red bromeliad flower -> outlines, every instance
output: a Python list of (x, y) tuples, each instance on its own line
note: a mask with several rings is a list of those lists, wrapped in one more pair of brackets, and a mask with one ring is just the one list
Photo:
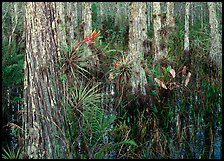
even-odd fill
[(121, 64), (115, 62), (114, 64), (113, 62), (113, 64), (115, 68)]
[(95, 29), (90, 35), (90, 36), (89, 38), (87, 34), (83, 41), (83, 43), (85, 43), (89, 45), (89, 44), (93, 44), (95, 42), (93, 42), (95, 38), (97, 38), (100, 34), (100, 30), (97, 34), (95, 31)]

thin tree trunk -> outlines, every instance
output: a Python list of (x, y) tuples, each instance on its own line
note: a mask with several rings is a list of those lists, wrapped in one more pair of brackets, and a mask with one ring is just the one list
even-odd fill
[(212, 61), (217, 64), (217, 65), (222, 66), (222, 50), (221, 39), (220, 37), (218, 24), (216, 12), (216, 3), (214, 2), (208, 2), (209, 16), (210, 32), (210, 36), (211, 40), (210, 53), (209, 55)]
[(203, 25), (204, 21), (203, 23), (204, 19), (204, 14), (203, 5), (202, 3), (200, 9), (201, 13), (200, 11), (201, 15), (200, 13), (201, 19), (201, 31), (204, 27), (204, 23)]
[(55, 65), (58, 64), (57, 45), (57, 37), (55, 29), (56, 27), (56, 21), (55, 17), (56, 5), (54, 2), (27, 2), (25, 5), (25, 12), (26, 22), (25, 26), (26, 32), (26, 50), (24, 88), (24, 108), (25, 112), (23, 118), (25, 129), (25, 151), (29, 158), (66, 158), (66, 150), (63, 109), (61, 105), (61, 100), (60, 85), (58, 79), (58, 74)]
[(77, 20), (77, 2), (66, 2), (67, 6), (66, 24), (66, 28), (68, 40), (68, 44), (70, 45), (73, 40), (74, 40), (76, 36), (75, 32), (76, 32), (75, 30), (77, 26), (78, 21)]
[[(91, 2), (84, 2), (84, 13), (83, 11), (84, 19), (84, 24), (85, 22), (84, 29), (84, 37), (88, 36), (89, 37), (92, 31), (92, 18), (91, 14), (92, 16)], [(87, 50), (86, 54), (89, 56), (93, 56), (92, 57), (90, 61), (90, 71), (93, 68), (97, 67), (99, 65), (98, 56), (93, 54), (89, 47), (89, 46), (85, 49)]]
[(99, 21), (100, 19), (99, 23), (102, 29), (103, 22), (105, 17), (104, 14), (104, 3), (103, 2), (99, 2)]
[(147, 20), (148, 30), (150, 28), (151, 22), (151, 12), (152, 2), (146, 2), (147, 4)]
[[(194, 23), (194, 3), (191, 3), (191, 8), (190, 6), (191, 9), (191, 13), (190, 11), (191, 15), (191, 24), (193, 27)], [(189, 3), (191, 2), (187, 2), (185, 3)]]
[(64, 2), (58, 2), (54, 5), (56, 5), (56, 16), (55, 14), (56, 18), (57, 24), (58, 44), (58, 48), (59, 60), (61, 57), (61, 52), (62, 50), (67, 48), (68, 47), (66, 41), (66, 32), (65, 21), (64, 6)]
[(138, 91), (139, 86), (141, 94), (146, 95), (145, 85), (147, 84), (147, 80), (145, 74), (145, 72), (141, 65), (141, 60), (144, 58), (140, 55), (142, 55), (143, 49), (143, 43), (147, 38), (147, 26), (146, 21), (147, 23), (146, 7), (146, 3), (144, 2), (131, 2), (130, 5), (129, 24), (129, 49), (130, 57), (133, 61), (133, 71), (131, 79), (132, 91), (132, 93), (137, 93)]
[(189, 54), (189, 21), (190, 7), (190, 2), (186, 2), (185, 15), (185, 29), (184, 44), (184, 52), (187, 54)]
[(91, 34), (92, 28), (92, 13), (91, 6), (91, 2), (84, 2), (84, 13), (83, 13), (85, 25), (84, 28), (84, 38), (87, 34), (89, 37), (90, 32)]
[(115, 7), (116, 5), (116, 9), (115, 22), (115, 27), (119, 27), (121, 25), (119, 25), (121, 22), (120, 17), (121, 19), (121, 12), (122, 14), (121, 10), (122, 2), (116, 2)]
[[(174, 2), (167, 2), (167, 18), (166, 16), (167, 24), (168, 24), (173, 16), (174, 16)], [(172, 26), (174, 26), (174, 23), (172, 23)]]
[(77, 32), (78, 30), (77, 31), (78, 23), (78, 3), (76, 2), (67, 2), (67, 20), (66, 25), (67, 23), (67, 29), (69, 34), (68, 37), (72, 39), (69, 41), (70, 43), (76, 39), (78, 34)]
[(162, 37), (160, 33), (161, 25), (161, 15), (160, 2), (153, 2), (153, 6), (154, 16), (153, 14), (154, 19), (153, 23), (154, 27), (154, 33), (155, 49), (155, 57), (154, 61), (160, 60), (161, 59), (166, 56), (167, 52), (166, 54), (165, 44), (163, 43), (162, 42)]

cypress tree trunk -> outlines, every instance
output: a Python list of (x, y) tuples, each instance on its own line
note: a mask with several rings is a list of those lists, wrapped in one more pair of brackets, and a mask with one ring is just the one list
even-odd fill
[(211, 43), (210, 49), (210, 53), (209, 55), (212, 61), (216, 64), (220, 66), (222, 66), (222, 47), (220, 37), (218, 24), (216, 12), (216, 3), (212, 2), (208, 2), (209, 16), (210, 33)]
[(163, 58), (164, 56), (165, 58), (167, 54), (166, 50), (165, 45), (166, 44), (162, 43), (162, 37), (160, 33), (161, 25), (161, 13), (160, 2), (153, 2), (153, 9), (154, 13), (153, 14), (154, 19), (153, 21), (154, 29), (154, 33), (155, 49), (155, 57), (154, 61), (157, 61)]
[(147, 4), (147, 20), (148, 30), (150, 28), (151, 22), (151, 17), (152, 19), (151, 14), (152, 2), (146, 2)]
[[(190, 11), (191, 15), (191, 24), (193, 27), (194, 23), (194, 7), (195, 7), (194, 3), (191, 3), (190, 7), (191, 13)], [(186, 1), (186, 3), (187, 3), (187, 2)], [(190, 2), (189, 1), (189, 3), (190, 3)]]
[(92, 30), (92, 14), (91, 16), (92, 12), (91, 7), (91, 2), (84, 2), (84, 13), (83, 13), (85, 25), (84, 28), (84, 38), (85, 36), (90, 34)]
[(76, 38), (77, 34), (77, 30), (76, 29), (78, 25), (77, 10), (77, 2), (67, 2), (66, 24), (66, 32), (68, 39), (68, 41), (69, 45), (70, 45), (72, 41)]
[(190, 7), (190, 2), (186, 2), (185, 13), (185, 28), (184, 43), (184, 51), (186, 59), (188, 56), (189, 58), (189, 21)]
[(201, 28), (202, 30), (204, 26), (203, 22), (204, 24), (203, 20), (204, 22), (204, 15), (203, 4), (202, 2), (200, 9), (200, 16), (201, 24)]
[(61, 47), (59, 48), (58, 48), (59, 54), (59, 58), (61, 58), (61, 51), (66, 48), (68, 47), (66, 41), (66, 32), (65, 21), (64, 6), (64, 2), (58, 2), (54, 5), (56, 5), (56, 13), (55, 13), (57, 25), (57, 31), (58, 37), (57, 35), (58, 43), (58, 47)]
[[(85, 26), (84, 24), (84, 37), (88, 36), (89, 38), (90, 36), (91, 31), (92, 33), (92, 15), (91, 2), (84, 2), (84, 10), (83, 14)], [(98, 56), (93, 54), (89, 47), (89, 46), (85, 49), (87, 50), (86, 54), (89, 56), (92, 56), (92, 59), (90, 61), (90, 70), (95, 67), (99, 66)]]
[[(166, 16), (167, 24), (168, 24), (173, 16), (174, 16), (174, 2), (167, 2), (167, 18)], [(175, 23), (171, 24), (174, 25), (174, 24)]]
[(103, 22), (105, 18), (103, 11), (104, 13), (104, 3), (102, 2), (98, 2), (99, 4), (99, 23), (102, 29)]
[(122, 12), (121, 11), (122, 2), (116, 2), (115, 6), (116, 6), (115, 10), (116, 8), (116, 12), (117, 14), (115, 16), (115, 27), (120, 27), (121, 19), (120, 20)]
[(55, 30), (56, 26), (55, 11), (56, 13), (56, 4), (53, 2), (27, 2), (25, 5), (25, 15), (26, 19), (25, 23), (26, 35), (26, 48), (24, 88), (24, 113), (23, 118), (25, 133), (25, 152), (28, 158), (66, 158), (66, 142), (64, 124), (64, 118), (63, 109), (61, 105), (61, 100), (60, 85), (58, 79), (58, 73), (55, 66), (58, 64), (57, 45), (57, 35)]
[(141, 64), (142, 64), (143, 58), (144, 59), (142, 55), (143, 51), (143, 43), (147, 38), (147, 22), (146, 3), (142, 2), (131, 2), (130, 5), (129, 26), (129, 52), (131, 60), (133, 60), (133, 68), (132, 66), (133, 71), (131, 79), (132, 91), (132, 93), (136, 93), (138, 92), (138, 88), (140, 88), (140, 93), (144, 95), (146, 95), (145, 85), (147, 85), (147, 81), (146, 77), (145, 72)]

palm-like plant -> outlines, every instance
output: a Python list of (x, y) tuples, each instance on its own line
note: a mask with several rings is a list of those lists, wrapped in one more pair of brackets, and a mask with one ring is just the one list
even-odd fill
[(14, 149), (10, 149), (7, 145), (7, 149), (5, 148), (3, 148), (3, 152), (5, 153), (2, 154), (2, 158), (5, 159), (22, 159), (22, 152), (21, 154), (22, 148)]
[[(78, 137), (76, 133), (77, 138), (81, 137), (81, 143), (84, 151), (88, 158), (102, 158), (106, 155), (108, 151), (112, 150), (123, 144), (135, 144), (134, 142), (127, 139), (117, 143), (113, 144), (110, 142), (104, 142), (102, 138), (106, 135), (109, 136), (113, 129), (110, 128), (111, 124), (113, 123), (116, 118), (116, 115), (107, 115), (107, 111), (100, 108), (101, 100), (102, 95), (104, 95), (100, 90), (100, 84), (93, 84), (89, 83), (86, 85), (83, 80), (79, 83), (75, 83), (69, 91), (69, 105), (72, 109), (69, 114), (74, 116), (77, 118), (72, 120), (77, 122), (71, 122), (71, 119), (69, 124), (77, 124), (77, 126), (72, 126), (75, 128), (78, 128)], [(72, 114), (71, 111), (75, 111)], [(77, 131), (77, 129), (72, 130)], [(69, 116), (66, 117), (69, 118)]]

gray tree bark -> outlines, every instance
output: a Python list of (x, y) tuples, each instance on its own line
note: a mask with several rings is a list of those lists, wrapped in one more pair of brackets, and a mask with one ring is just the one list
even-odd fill
[(92, 18), (91, 14), (92, 14), (91, 6), (91, 2), (84, 2), (84, 11), (83, 13), (85, 25), (84, 28), (84, 38), (85, 36), (90, 34), (92, 30)]
[(219, 33), (219, 29), (218, 24), (216, 12), (216, 3), (212, 2), (208, 2), (209, 16), (210, 34), (210, 42), (211, 44), (210, 49), (210, 53), (209, 55), (212, 61), (217, 64), (217, 65), (222, 66), (222, 50), (221, 37)]
[[(167, 2), (167, 19), (166, 17), (167, 21), (167, 25), (169, 23), (171, 19), (174, 15), (174, 2)], [(171, 25), (174, 26), (174, 23)]]
[[(84, 37), (88, 36), (89, 38), (92, 31), (92, 15), (91, 2), (84, 2), (84, 9), (83, 13), (85, 26), (84, 24)], [(93, 53), (88, 46), (86, 49), (86, 52), (87, 56), (91, 56), (92, 57), (90, 61), (90, 69), (95, 67), (99, 65), (98, 56), (93, 54)]]
[(27, 2), (25, 5), (25, 15), (26, 19), (25, 23), (26, 41), (26, 51), (24, 75), (24, 113), (23, 118), (25, 133), (25, 146), (24, 152), (27, 153), (28, 157), (33, 159), (46, 158), (48, 159), (53, 158), (66, 158), (66, 142), (64, 124), (64, 112), (61, 103), (60, 85), (58, 79), (58, 73), (55, 65), (58, 64), (57, 46), (56, 21), (56, 4), (53, 2)]
[(190, 7), (190, 2), (186, 2), (185, 15), (185, 28), (184, 43), (184, 51), (185, 53), (189, 53), (189, 21)]
[(154, 19), (153, 18), (154, 34), (155, 50), (155, 56), (154, 61), (157, 61), (161, 59), (166, 57), (167, 55), (167, 51), (165, 45), (167, 44), (163, 43), (162, 42), (162, 35), (160, 34), (161, 24), (161, 13), (160, 2), (153, 2), (153, 11), (154, 11), (153, 15)]
[(140, 62), (144, 59), (142, 55), (143, 51), (143, 41), (147, 39), (147, 26), (146, 3), (144, 2), (131, 2), (130, 4), (129, 25), (129, 49), (130, 59), (133, 60), (133, 65), (132, 69), (133, 71), (131, 79), (132, 91), (132, 93), (137, 93), (139, 87), (140, 89), (141, 94), (146, 95), (146, 91), (145, 86), (147, 83), (145, 72)]

